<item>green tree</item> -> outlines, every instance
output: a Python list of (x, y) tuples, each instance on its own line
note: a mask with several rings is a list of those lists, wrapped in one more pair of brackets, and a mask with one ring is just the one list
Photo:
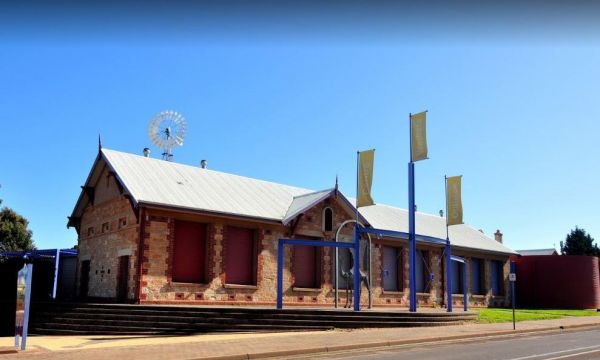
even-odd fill
[(584, 229), (577, 227), (568, 234), (564, 243), (561, 240), (561, 251), (563, 255), (591, 255), (600, 256), (600, 250), (596, 244), (594, 244), (594, 240)]
[[(27, 250), (36, 249), (32, 238), (32, 231), (28, 229), (29, 221), (8, 207), (3, 207), (0, 211), (0, 252), (22, 250)], [(0, 204), (3, 202), (0, 198)]]

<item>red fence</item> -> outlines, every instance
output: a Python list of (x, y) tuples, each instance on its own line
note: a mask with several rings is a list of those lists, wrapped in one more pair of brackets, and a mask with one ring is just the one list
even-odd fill
[(600, 284), (599, 261), (597, 257), (589, 256), (526, 256), (512, 260), (516, 262), (517, 281), (516, 285), (517, 307), (524, 308), (561, 308), (584, 309), (600, 309)]

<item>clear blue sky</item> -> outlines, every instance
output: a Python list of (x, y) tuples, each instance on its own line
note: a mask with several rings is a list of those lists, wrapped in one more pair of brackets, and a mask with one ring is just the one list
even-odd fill
[[(429, 160), (416, 163), (418, 210), (437, 214), (444, 205), (444, 175), (463, 174), (464, 221), (490, 234), (501, 228), (507, 245), (515, 249), (556, 247), (576, 224), (600, 239), (599, 208), (600, 130), (600, 45), (597, 26), (584, 10), (571, 13), (569, 7), (549, 8), (541, 14), (531, 9), (482, 8), (473, 13), (437, 6), (428, 10), (384, 4), (377, 8), (358, 6), (296, 9), (238, 2), (229, 7), (149, 7), (142, 11), (76, 7), (70, 12), (52, 8), (5, 8), (0, 11), (0, 57), (0, 199), (29, 219), (38, 248), (72, 247), (76, 242), (76, 232), (65, 225), (97, 152), (98, 132), (107, 148), (137, 153), (150, 144), (146, 134), (148, 122), (159, 111), (172, 108), (184, 114), (190, 124), (185, 146), (175, 150), (175, 161), (194, 165), (207, 158), (212, 169), (314, 189), (332, 187), (338, 173), (342, 192), (354, 197), (356, 149), (377, 148), (373, 192), (376, 202), (407, 207), (408, 113), (428, 109)], [(154, 157), (161, 151), (152, 147)]]

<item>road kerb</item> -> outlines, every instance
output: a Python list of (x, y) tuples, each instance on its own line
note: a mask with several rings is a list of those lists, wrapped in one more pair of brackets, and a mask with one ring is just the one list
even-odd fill
[(531, 333), (575, 329), (600, 327), (600, 323), (589, 323), (585, 324), (578, 324), (530, 329), (497, 331), (485, 333), (473, 334), (466, 334), (412, 339), (346, 344), (329, 346), (309, 347), (300, 349), (296, 349), (255, 353), (209, 357), (203, 357), (204, 360), (245, 360), (271, 358), (277, 357), (316, 354), (325, 354), (331, 352), (376, 348), (383, 348), (397, 346), (446, 341), (465, 340), (479, 338), (496, 337)]

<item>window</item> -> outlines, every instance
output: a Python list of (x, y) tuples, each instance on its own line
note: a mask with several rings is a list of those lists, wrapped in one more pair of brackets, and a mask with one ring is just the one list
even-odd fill
[(500, 296), (504, 295), (504, 274), (503, 263), (500, 261), (491, 261), (491, 276), (492, 290), (492, 294), (496, 296)]
[(485, 284), (484, 279), (485, 281), (484, 270), (484, 263), (482, 259), (472, 258), (470, 262), (471, 262), (471, 291), (473, 295), (485, 295)]
[(127, 224), (127, 218), (125, 217), (121, 218), (120, 218), (118, 223), (119, 229), (124, 228)]
[(94, 227), (89, 227), (87, 231), (87, 235), (89, 236), (93, 236), (95, 231), (94, 232)]
[(463, 271), (465, 271), (464, 263), (456, 261), (452, 261), (451, 264), (452, 286), (452, 294), (464, 294)]
[(109, 231), (110, 229), (109, 223), (107, 222), (106, 222), (102, 224), (102, 233), (105, 233)]
[(226, 229), (225, 243), (226, 241), (225, 252), (225, 284), (248, 285), (256, 285), (256, 274), (257, 254), (255, 234), (254, 230), (250, 229), (229, 226)]
[(422, 293), (429, 292), (431, 283), (430, 278), (429, 260), (429, 256), (428, 251), (422, 250), (417, 250), (416, 253), (415, 265), (416, 279), (416, 291)]
[(173, 250), (172, 277), (172, 282), (197, 283), (206, 283), (206, 247), (207, 229), (205, 224), (185, 221), (176, 221), (175, 226)]
[(384, 291), (403, 291), (402, 248), (389, 246), (383, 246), (383, 265), (382, 269), (383, 273), (383, 277)]
[[(305, 288), (312, 288), (316, 289), (321, 287), (321, 248), (312, 246), (293, 246), (293, 265), (294, 287)], [(313, 240), (322, 240), (318, 238), (313, 238)], [(310, 238), (303, 236), (303, 238)]]
[(332, 231), (333, 229), (333, 212), (331, 208), (330, 207), (326, 207), (323, 211), (322, 221), (322, 225), (323, 231)]

